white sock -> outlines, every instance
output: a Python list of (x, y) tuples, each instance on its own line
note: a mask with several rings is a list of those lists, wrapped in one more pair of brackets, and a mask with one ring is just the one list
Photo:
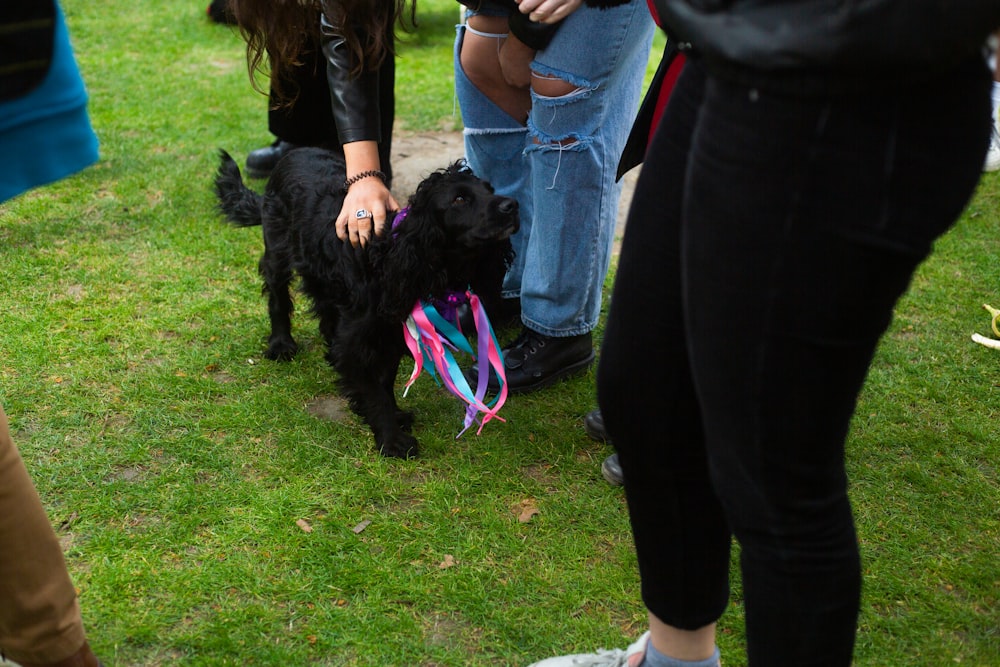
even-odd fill
[(992, 88), (992, 117), (995, 123), (1000, 127), (1000, 120), (998, 120), (998, 110), (1000, 110), (1000, 81), (994, 81)]
[(696, 661), (685, 661), (672, 658), (663, 654), (656, 650), (651, 641), (647, 641), (644, 660), (640, 663), (640, 667), (719, 667), (720, 653), (717, 647), (713, 655), (706, 660)]

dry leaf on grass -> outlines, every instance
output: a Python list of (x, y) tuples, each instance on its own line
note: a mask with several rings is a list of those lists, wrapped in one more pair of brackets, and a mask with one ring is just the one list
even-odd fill
[(313, 530), (312, 526), (304, 519), (298, 519), (295, 524), (302, 530), (307, 533), (311, 533)]
[(450, 554), (445, 554), (443, 561), (438, 565), (439, 569), (445, 569), (453, 567), (458, 564), (455, 558)]
[(371, 524), (371, 520), (364, 520), (359, 523), (352, 529), (355, 534), (359, 534), (367, 528)]
[(537, 506), (535, 499), (531, 498), (520, 501), (519, 506), (516, 506), (515, 511), (518, 515), (518, 521), (521, 523), (527, 523), (531, 521), (534, 516), (540, 514), (540, 510)]

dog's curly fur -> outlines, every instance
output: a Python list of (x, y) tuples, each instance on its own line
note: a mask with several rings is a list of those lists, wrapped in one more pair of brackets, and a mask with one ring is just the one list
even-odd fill
[(418, 299), (441, 298), (450, 290), (477, 292), (487, 309), (499, 303), (501, 281), (514, 256), (509, 239), (519, 226), (517, 201), (499, 196), (460, 161), (427, 176), (408, 201), (409, 212), (397, 227), (374, 239), (366, 248), (356, 248), (336, 237), (334, 223), (344, 200), (345, 165), (341, 156), (323, 149), (304, 148), (291, 151), (277, 164), (262, 196), (244, 185), (237, 163), (223, 150), (215, 185), (220, 209), (228, 221), (240, 227), (262, 225), (265, 250), (258, 264), (268, 302), (271, 330), (265, 357), (276, 360), (289, 360), (298, 350), (291, 333), (292, 298), (289, 285), (298, 274), (303, 292), (309, 296), (327, 347), (327, 359), (339, 375), (339, 386), (352, 408), (372, 429), (379, 451), (385, 456), (412, 457), (418, 454), (417, 440), (409, 432), (414, 417), (398, 408), (393, 389), (400, 361), (406, 352), (402, 325)]

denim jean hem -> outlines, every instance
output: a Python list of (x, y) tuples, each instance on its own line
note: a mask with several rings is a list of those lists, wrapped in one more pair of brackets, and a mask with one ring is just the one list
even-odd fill
[(592, 326), (585, 326), (568, 329), (553, 329), (545, 326), (526, 317), (522, 316), (522, 320), (525, 327), (533, 331), (552, 338), (565, 338), (588, 334), (592, 332), (596, 327), (596, 323)]

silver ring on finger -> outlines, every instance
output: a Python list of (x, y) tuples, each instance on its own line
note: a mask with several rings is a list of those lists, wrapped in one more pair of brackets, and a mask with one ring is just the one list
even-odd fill
[(355, 219), (373, 218), (373, 214), (366, 209), (362, 208), (355, 212)]

